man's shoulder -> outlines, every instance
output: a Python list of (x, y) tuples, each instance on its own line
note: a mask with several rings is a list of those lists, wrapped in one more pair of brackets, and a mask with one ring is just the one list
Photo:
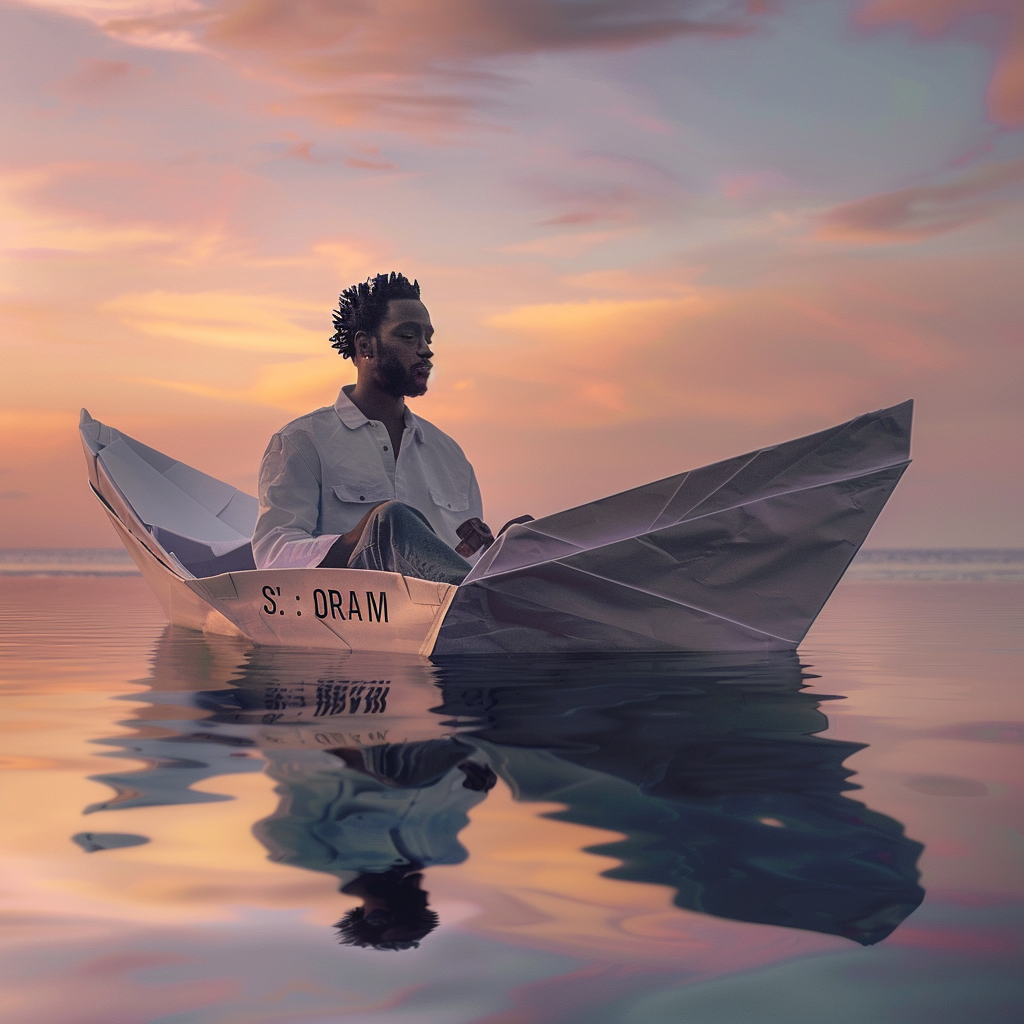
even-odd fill
[(326, 406), (294, 419), (275, 432), (268, 443), (265, 458), (290, 458), (292, 453), (299, 453), (307, 464), (316, 471), (325, 437), (329, 437), (332, 424), (339, 424), (333, 406)]
[(331, 424), (332, 418), (335, 422), (337, 418), (336, 412), (333, 406), (324, 406), (303, 415), (287, 423), (276, 432), (280, 436), (288, 436), (298, 434), (309, 434), (315, 432), (318, 427)]

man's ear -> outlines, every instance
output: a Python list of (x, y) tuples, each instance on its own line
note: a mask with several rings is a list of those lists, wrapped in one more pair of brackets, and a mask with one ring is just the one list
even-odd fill
[(375, 353), (375, 340), (373, 336), (365, 331), (358, 331), (355, 335), (354, 342), (356, 353), (361, 356), (372, 359)]

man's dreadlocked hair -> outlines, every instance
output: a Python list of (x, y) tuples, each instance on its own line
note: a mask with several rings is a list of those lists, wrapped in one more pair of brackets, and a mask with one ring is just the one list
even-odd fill
[[(342, 892), (363, 897), (372, 896), (386, 903), (387, 907), (380, 921), (381, 911), (377, 910), (368, 916), (363, 906), (348, 911), (335, 925), (338, 941), (344, 945), (385, 950), (401, 950), (419, 947), (419, 941), (437, 927), (440, 917), (427, 906), (428, 894), (418, 887), (423, 876), (418, 872), (409, 873), (409, 865), (378, 873), (368, 872), (341, 888)], [(385, 932), (397, 929), (403, 936), (385, 939)]]
[(403, 939), (383, 939), (384, 932), (393, 927), (392, 923), (380, 925), (368, 923), (363, 907), (356, 907), (346, 913), (342, 919), (335, 924), (337, 940), (343, 945), (364, 948), (372, 948), (384, 951), (397, 951), (418, 948), (422, 938), (436, 927), (439, 922), (439, 918), (435, 911), (423, 909), (412, 921), (399, 922), (406, 926), (409, 934)]
[(410, 282), (403, 274), (392, 272), (378, 275), (344, 290), (339, 297), (338, 309), (332, 312), (335, 332), (331, 339), (332, 346), (345, 358), (356, 358), (355, 337), (360, 330), (372, 335), (377, 332), (386, 314), (388, 303), (393, 299), (420, 299), (419, 281)]

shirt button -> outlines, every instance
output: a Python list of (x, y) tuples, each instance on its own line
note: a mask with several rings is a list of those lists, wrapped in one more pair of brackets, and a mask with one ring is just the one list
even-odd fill
[(365, 497), (361, 495), (359, 499), (360, 501), (364, 501), (365, 499)]
[(384, 451), (389, 451), (388, 446), (384, 445), (383, 448)]

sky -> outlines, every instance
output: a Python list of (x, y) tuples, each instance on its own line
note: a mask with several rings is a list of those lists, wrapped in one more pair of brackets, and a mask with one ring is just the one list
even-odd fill
[(0, 547), (109, 547), (117, 542), (88, 490), (76, 428), (79, 409), (250, 493), (268, 436), (291, 418), (332, 401), (354, 372), (329, 346), (330, 312), (342, 287), (390, 269), (418, 279), (437, 332), (431, 390), (412, 407), (455, 437), (475, 464), (492, 526), (525, 512), (537, 516), (840, 422), (862, 412), (916, 398), (914, 462), (869, 539), (870, 547), (1024, 546), (1024, 287), (1024, 2), (1015, 0), (0, 0), (0, 425)]

